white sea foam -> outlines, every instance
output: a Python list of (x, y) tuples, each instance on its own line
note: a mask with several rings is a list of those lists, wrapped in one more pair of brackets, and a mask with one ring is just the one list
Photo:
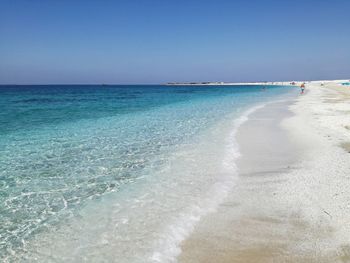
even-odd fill
[(157, 247), (151, 256), (150, 260), (154, 262), (176, 262), (176, 257), (181, 253), (180, 244), (192, 231), (199, 220), (208, 213), (214, 212), (220, 203), (222, 203), (229, 192), (233, 189), (237, 176), (236, 160), (240, 155), (237, 142), (235, 138), (238, 128), (249, 119), (249, 115), (266, 105), (262, 104), (261, 105), (255, 106), (246, 111), (239, 117), (234, 120), (231, 126), (231, 130), (225, 140), (225, 145), (224, 156), (222, 162), (221, 170), (216, 173), (222, 174), (213, 185), (209, 188), (207, 193), (203, 196), (201, 201), (188, 207), (175, 221), (166, 226), (165, 230), (163, 231), (162, 238), (157, 240), (156, 244)]
[(26, 251), (19, 258), (30, 259), (34, 257), (40, 261), (48, 258), (61, 261), (99, 260), (123, 262), (176, 262), (176, 258), (181, 251), (180, 244), (191, 232), (199, 220), (206, 214), (214, 211), (234, 187), (237, 177), (235, 161), (239, 155), (235, 137), (238, 127), (248, 120), (249, 115), (265, 105), (258, 105), (246, 111), (238, 117), (234, 114), (212, 129), (196, 143), (197, 147), (190, 145), (179, 149), (167, 157), (168, 161), (164, 163), (163, 167), (151, 176), (141, 178), (135, 181), (133, 187), (127, 191), (119, 191), (105, 196), (100, 200), (92, 202), (76, 216), (70, 220), (62, 227), (45, 232), (38, 235), (25, 245)]

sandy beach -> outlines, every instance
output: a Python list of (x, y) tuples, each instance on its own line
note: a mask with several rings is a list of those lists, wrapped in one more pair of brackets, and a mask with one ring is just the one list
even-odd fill
[(182, 254), (178, 257), (179, 262), (350, 262), (350, 181), (350, 87), (339, 84), (343, 81), (320, 81), (306, 83), (306, 93), (288, 101), (269, 104), (251, 115), (248, 121), (240, 127), (237, 135), (241, 156), (238, 161), (239, 179), (231, 193), (215, 212), (207, 215), (196, 226), (192, 234), (182, 244)]
[(0, 3), (0, 255), (0, 263), (28, 262), (205, 263), (350, 263), (350, 48), (349, 20), (350, 0), (318, 1), (160, 1), (45, 1), (10, 0)]

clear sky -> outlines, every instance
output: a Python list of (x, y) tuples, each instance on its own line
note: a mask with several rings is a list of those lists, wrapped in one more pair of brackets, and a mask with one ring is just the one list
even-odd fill
[(67, 83), (159, 83), (171, 81), (241, 81), (350, 78), (350, 0), (230, 0), (94, 0), (0, 0), (0, 83), (24, 84)]

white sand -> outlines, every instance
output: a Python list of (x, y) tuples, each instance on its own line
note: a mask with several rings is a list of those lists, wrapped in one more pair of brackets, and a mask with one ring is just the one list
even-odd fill
[(350, 155), (347, 144), (350, 140), (350, 88), (333, 82), (307, 82), (305, 95), (300, 95), (289, 108), (295, 115), (291, 117), (285, 112), (288, 106), (280, 104), (270, 105), (254, 115), (251, 120), (242, 126), (238, 134), (238, 139), (242, 152), (242, 157), (239, 163), (240, 177), (232, 193), (215, 213), (208, 215), (199, 222), (191, 236), (183, 242), (182, 253), (178, 259), (182, 262), (350, 262)]
[(289, 131), (294, 141), (307, 147), (301, 156), (303, 160), (299, 163), (302, 169), (296, 170), (291, 174), (292, 179), (280, 189), (285, 195), (286, 202), (295, 202), (300, 205), (300, 210), (306, 220), (321, 230), (327, 228), (331, 230), (331, 235), (321, 240), (315, 240), (313, 244), (299, 244), (307, 249), (312, 250), (319, 256), (331, 257), (332, 262), (350, 262), (350, 154), (346, 149), (339, 147), (350, 141), (350, 130), (346, 127), (350, 126), (350, 97), (346, 96), (343, 92), (350, 94), (350, 87), (341, 86), (335, 82), (316, 82), (306, 85), (307, 93), (299, 98), (297, 103), (290, 108), (296, 115), (282, 123)]

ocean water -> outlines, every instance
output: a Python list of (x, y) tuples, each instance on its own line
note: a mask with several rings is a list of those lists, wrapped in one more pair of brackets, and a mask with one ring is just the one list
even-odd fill
[(269, 102), (296, 95), (297, 89), (289, 87), (269, 86), (264, 90), (257, 86), (112, 86), (0, 86), (0, 261), (5, 262), (29, 261), (48, 262), (174, 262), (180, 252), (179, 244), (191, 231), (201, 216), (214, 210), (229, 191), (234, 191), (234, 185), (237, 178), (235, 159), (240, 155), (235, 139), (235, 133), (240, 124), (249, 118), (249, 113)]

